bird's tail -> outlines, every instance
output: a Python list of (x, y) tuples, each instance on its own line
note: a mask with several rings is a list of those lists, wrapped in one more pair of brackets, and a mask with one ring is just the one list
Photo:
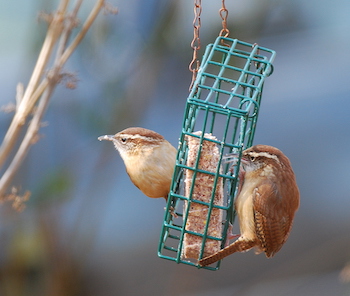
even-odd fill
[(242, 252), (247, 251), (257, 245), (257, 241), (255, 240), (245, 240), (244, 238), (240, 237), (234, 242), (230, 245), (222, 249), (216, 253), (200, 260), (199, 261), (199, 265), (202, 266), (206, 266), (216, 262), (222, 259), (227, 256), (236, 252)]

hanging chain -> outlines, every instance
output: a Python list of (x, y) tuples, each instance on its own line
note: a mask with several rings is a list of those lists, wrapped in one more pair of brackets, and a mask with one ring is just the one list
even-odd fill
[[(193, 50), (193, 57), (189, 65), (189, 69), (192, 73), (192, 79), (189, 90), (191, 90), (197, 75), (199, 69), (200, 63), (198, 56), (198, 51), (201, 47), (199, 33), (201, 25), (201, 18), (200, 18), (202, 10), (201, 0), (194, 0), (194, 18), (193, 22), (194, 32), (193, 39), (191, 43), (191, 47)], [(227, 23), (228, 11), (225, 5), (225, 0), (222, 0), (222, 6), (219, 12), (220, 16), (222, 20), (222, 29), (219, 34), (219, 36), (228, 37), (230, 32), (227, 27)]]
[(219, 11), (220, 16), (222, 20), (222, 29), (219, 34), (219, 36), (228, 37), (228, 36), (230, 32), (228, 28), (227, 29), (227, 24), (228, 10), (226, 8), (225, 4), (225, 0), (222, 0), (222, 6), (220, 10)]
[(202, 11), (201, 0), (194, 0), (194, 21), (193, 19), (194, 34), (193, 39), (191, 43), (191, 47), (193, 50), (193, 56), (192, 60), (189, 65), (189, 69), (192, 73), (192, 79), (189, 90), (190, 88), (190, 91), (192, 87), (196, 78), (200, 63), (198, 57), (198, 50), (199, 50), (201, 46), (200, 41), (199, 32), (201, 25), (201, 21), (200, 17)]

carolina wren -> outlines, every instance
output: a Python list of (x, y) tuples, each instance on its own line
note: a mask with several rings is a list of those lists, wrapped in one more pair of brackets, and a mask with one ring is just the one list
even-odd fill
[(247, 251), (256, 246), (257, 253), (264, 252), (268, 258), (274, 256), (281, 248), (288, 238), (292, 225), (295, 213), (299, 207), (299, 191), (291, 164), (288, 158), (278, 149), (271, 146), (263, 145), (256, 145), (242, 152), (240, 176), (244, 180), (240, 180), (239, 192), (235, 202), (235, 206), (239, 222), (241, 234), (237, 240), (230, 245), (224, 248), (218, 252), (199, 261), (200, 266), (209, 265), (233, 253)]
[(98, 138), (99, 141), (106, 140), (112, 141), (116, 149), (119, 153), (123, 160), (128, 174), (133, 184), (137, 187), (147, 196), (153, 198), (163, 197), (167, 200), (175, 164), (177, 150), (159, 134), (151, 130), (138, 127), (130, 127), (114, 135), (105, 135)]

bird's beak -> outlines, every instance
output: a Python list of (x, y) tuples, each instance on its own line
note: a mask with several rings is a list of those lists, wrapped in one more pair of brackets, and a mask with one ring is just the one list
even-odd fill
[(241, 158), (241, 164), (246, 165), (250, 164), (249, 163), (249, 162), (246, 158), (242, 157)]
[(231, 154), (226, 154), (223, 158), (224, 163), (233, 163), (234, 166), (237, 163), (239, 155), (238, 153), (229, 153)]
[[(223, 158), (224, 162), (227, 163), (232, 163), (232, 165), (237, 165), (238, 160), (239, 156), (239, 153), (232, 153), (225, 155)], [(241, 164), (246, 164), (248, 163), (247, 159), (245, 159), (242, 155), (241, 160)]]
[(97, 138), (99, 139), (97, 140), (102, 141), (104, 140), (113, 141), (114, 137), (114, 135), (104, 135)]

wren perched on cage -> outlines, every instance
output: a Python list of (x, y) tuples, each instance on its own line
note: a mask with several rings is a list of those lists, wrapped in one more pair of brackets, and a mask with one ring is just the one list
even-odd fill
[(243, 252), (255, 247), (257, 253), (264, 252), (268, 258), (274, 256), (281, 248), (288, 238), (292, 225), (295, 213), (299, 206), (299, 192), (294, 173), (289, 160), (280, 150), (274, 147), (265, 145), (256, 145), (242, 152), (241, 162), (245, 173), (242, 181), (241, 179), (242, 186), (239, 191), (235, 202), (235, 206), (239, 220), (241, 234), (235, 242), (216, 253), (205, 258), (199, 261), (200, 266), (205, 266), (213, 263), (235, 252)]
[(100, 141), (105, 140), (112, 141), (123, 160), (128, 174), (132, 182), (147, 196), (153, 198), (163, 197), (167, 200), (175, 164), (177, 150), (162, 136), (154, 131), (138, 127), (130, 127), (114, 135), (105, 135), (98, 138)]

